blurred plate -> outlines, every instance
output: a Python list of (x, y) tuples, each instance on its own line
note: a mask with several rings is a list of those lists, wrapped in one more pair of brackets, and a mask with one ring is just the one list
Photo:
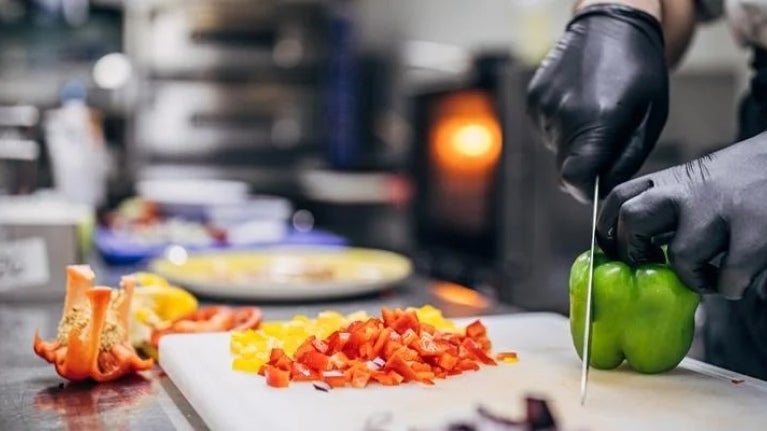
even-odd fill
[(144, 199), (160, 205), (175, 206), (194, 206), (227, 205), (240, 204), (248, 199), (248, 185), (243, 182), (237, 181), (206, 179), (152, 179), (139, 181), (136, 186), (138, 195)]
[(170, 256), (152, 261), (150, 266), (153, 271), (175, 283), (201, 295), (252, 300), (310, 300), (336, 298), (363, 294), (383, 290), (403, 280), (412, 273), (412, 264), (408, 258), (395, 253), (373, 249), (351, 248), (295, 248), (291, 247), (249, 252), (209, 253)]

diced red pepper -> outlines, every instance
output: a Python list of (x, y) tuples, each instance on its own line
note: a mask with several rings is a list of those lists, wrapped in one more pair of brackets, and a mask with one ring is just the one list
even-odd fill
[(289, 387), (290, 377), (290, 372), (282, 370), (270, 365), (264, 365), (264, 372), (266, 379), (267, 384), (272, 387), (279, 388)]
[(462, 343), (462, 347), (466, 348), (471, 355), (483, 363), (489, 365), (496, 365), (495, 361), (485, 353), (475, 341), (467, 337)]
[(421, 322), (420, 327), (422, 333), (426, 332), (431, 335), (434, 335), (436, 331), (435, 327), (429, 324)]
[(479, 320), (475, 320), (475, 321), (468, 325), (465, 330), (466, 334), (469, 338), (476, 339), (482, 337), (486, 335), (486, 328)]
[(329, 357), (322, 353), (315, 351), (311, 351), (306, 353), (305, 353), (300, 362), (301, 362), (308, 367), (318, 372), (322, 372), (328, 369), (328, 365), (330, 361)]
[(416, 315), (414, 311), (407, 311), (397, 318), (390, 326), (399, 334), (403, 334), (409, 329), (413, 330), (417, 335), (419, 332), (419, 322)]
[(448, 354), (444, 354), (439, 357), (437, 364), (443, 369), (448, 371), (453, 369), (457, 364), (459, 360), (456, 356)]
[(393, 371), (397, 373), (402, 376), (406, 381), (418, 380), (417, 374), (405, 360), (399, 350), (387, 361), (384, 367), (384, 370), (389, 371)]
[(299, 362), (293, 362), (290, 376), (293, 381), (314, 381), (320, 379), (320, 373)]
[(479, 370), (479, 366), (475, 361), (468, 359), (463, 359), (459, 361), (457, 365), (453, 370), (466, 371), (474, 371)]
[(443, 369), (440, 367), (436, 366), (431, 369), (434, 373), (436, 378), (438, 378), (443, 379), (447, 377), (447, 372)]
[(319, 352), (325, 354), (328, 350), (328, 344), (325, 342), (321, 340), (314, 338), (312, 342), (313, 347)]
[(482, 349), (483, 351), (488, 352), (491, 350), (491, 346), (492, 346), (491, 342), (487, 337), (483, 337), (476, 340)]
[(268, 364), (285, 371), (291, 371), (293, 361), (282, 349), (276, 348), (271, 351), (270, 355), (270, 359)]
[(306, 354), (310, 352), (318, 352), (317, 348), (313, 345), (316, 340), (316, 337), (312, 335), (305, 340), (296, 350), (293, 355), (296, 360), (301, 361)]
[(390, 340), (390, 341), (385, 344), (383, 351), (381, 356), (385, 359), (387, 359), (391, 357), (394, 353), (396, 351), (402, 347), (402, 346), (399, 342)]
[(342, 350), (350, 335), (349, 333), (338, 331), (334, 331), (326, 340), (328, 347), (328, 351), (332, 352)]
[(334, 388), (343, 387), (346, 385), (347, 379), (343, 374), (338, 376), (334, 375), (326, 375), (321, 378), (329, 385)]
[(348, 341), (345, 345), (343, 351), (345, 354), (351, 358), (355, 358), (360, 356), (360, 350), (364, 345), (368, 343), (368, 339), (365, 332), (362, 328), (358, 328), (356, 331), (352, 332)]
[(331, 369), (343, 369), (350, 360), (343, 352), (338, 352), (329, 356), (329, 365)]
[(404, 380), (404, 377), (397, 372), (393, 371), (390, 371), (386, 374), (389, 376), (395, 381), (397, 385), (401, 384)]
[(490, 345), (485, 326), (478, 320), (468, 325), (463, 333), (442, 332), (430, 325), (420, 323), (414, 311), (383, 308), (381, 319), (371, 318), (365, 321), (354, 321), (341, 330), (333, 332), (324, 341), (311, 336), (297, 349), (293, 360), (280, 349), (272, 349), (269, 363), (258, 372), (266, 376), (270, 386), (283, 387), (285, 379), (297, 381), (322, 380), (332, 387), (351, 386), (357, 388), (366, 387), (371, 381), (384, 385), (398, 385), (404, 382), (416, 381), (432, 386), (435, 380), (481, 368), (478, 363), (495, 364), (495, 360), (489, 355)]
[(389, 340), (390, 333), (394, 332), (390, 327), (384, 327), (375, 342), (370, 353), (372, 357), (380, 356), (383, 350), (385, 345)]
[(352, 373), (351, 378), (351, 384), (353, 387), (360, 388), (367, 386), (368, 383), (371, 378), (371, 372), (360, 367), (356, 367)]
[(430, 334), (426, 332), (422, 332), (419, 342), (413, 346), (418, 352), (422, 356), (426, 357), (431, 356), (438, 356), (442, 355), (445, 351), (444, 347), (441, 346), (435, 342), (433, 338)]
[(417, 379), (418, 381), (429, 385), (433, 385), (434, 384), (433, 380), (435, 377), (435, 373), (430, 371), (421, 371), (423, 372), (418, 372), (416, 373)]
[(390, 308), (383, 307), (382, 310), (382, 319), (386, 327), (391, 327), (396, 318), (396, 316), (393, 310), (389, 309)]
[(408, 328), (402, 335), (402, 343), (407, 346), (411, 347), (415, 347), (415, 344), (420, 341), (419, 335), (412, 329)]

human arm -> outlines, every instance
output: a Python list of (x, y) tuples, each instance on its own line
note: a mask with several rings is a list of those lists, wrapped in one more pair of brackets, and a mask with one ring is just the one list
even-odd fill
[[(563, 188), (582, 201), (589, 201), (595, 177), (600, 175), (604, 193), (631, 177), (637, 171), (653, 148), (665, 123), (668, 112), (668, 57), (679, 57), (692, 31), (677, 23), (691, 20), (692, 0), (672, 0), (673, 6), (664, 7), (666, 0), (615, 0), (611, 2), (582, 0), (563, 35), (536, 72), (528, 90), (528, 111), (535, 127), (541, 134), (545, 145), (556, 152), (556, 162)], [(674, 40), (671, 44), (664, 41), (664, 31)], [(689, 3), (687, 9), (680, 6)]]

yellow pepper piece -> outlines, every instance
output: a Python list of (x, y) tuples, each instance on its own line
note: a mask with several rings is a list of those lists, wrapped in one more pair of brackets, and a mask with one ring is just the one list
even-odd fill
[(152, 273), (142, 272), (133, 274), (139, 286), (150, 286), (169, 287), (170, 285), (168, 281), (164, 278), (158, 275)]
[(195, 311), (198, 307), (198, 303), (196, 298), (188, 292), (182, 289), (175, 287), (146, 286), (136, 289), (135, 294), (136, 299), (142, 303), (149, 306), (162, 321), (170, 321)]
[(147, 354), (156, 357), (156, 353), (148, 350), (149, 341), (153, 328), (196, 311), (198, 307), (198, 301), (192, 294), (181, 288), (171, 285), (166, 279), (151, 273), (141, 272), (133, 275), (139, 284), (134, 292), (131, 308), (133, 323), (130, 336), (132, 345)]
[(419, 308), (409, 308), (407, 309), (415, 311), (420, 322), (434, 326), (435, 328), (445, 332), (458, 332), (460, 331), (453, 322), (444, 318), (440, 310), (430, 305), (426, 305)]
[(254, 359), (248, 359), (240, 357), (236, 357), (233, 361), (232, 367), (236, 370), (245, 372), (256, 373), (259, 371), (260, 367), (264, 365), (267, 361), (266, 359), (262, 361)]

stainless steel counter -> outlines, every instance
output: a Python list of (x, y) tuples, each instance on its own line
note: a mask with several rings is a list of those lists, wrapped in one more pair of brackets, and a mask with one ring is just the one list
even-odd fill
[[(34, 354), (32, 347), (33, 334), (37, 328), (44, 339), (54, 338), (61, 311), (62, 301), (20, 303), (0, 302), (0, 430), (169, 430), (206, 429), (205, 425), (185, 398), (157, 366), (149, 372), (112, 383), (102, 384), (85, 383), (73, 384), (58, 376), (52, 366)], [(319, 311), (332, 309), (345, 313), (361, 310), (378, 315), (382, 306), (397, 307), (431, 304), (442, 309), (446, 316), (451, 317), (507, 313), (517, 311), (462, 287), (414, 277), (402, 285), (377, 295), (347, 300), (306, 304), (260, 304), (267, 320), (288, 318), (296, 314), (314, 315)], [(114, 278), (112, 273), (107, 279)]]

